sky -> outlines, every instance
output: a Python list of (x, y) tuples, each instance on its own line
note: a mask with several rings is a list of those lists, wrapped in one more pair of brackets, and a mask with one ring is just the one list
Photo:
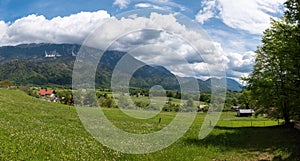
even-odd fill
[[(237, 80), (241, 77), (247, 76), (252, 70), (255, 61), (254, 57), (257, 46), (261, 45), (261, 39), (263, 35), (263, 31), (269, 27), (271, 18), (277, 19), (284, 13), (283, 0), (165, 0), (88, 0), (0, 0), (0, 46), (14, 45), (26, 43), (72, 43), (81, 44), (86, 41), (89, 35), (100, 27), (102, 33), (96, 38), (101, 42), (113, 42), (110, 49), (128, 51), (137, 58), (150, 64), (163, 65), (179, 76), (195, 76), (202, 79), (208, 79), (211, 73), (206, 69), (218, 70), (222, 62), (227, 77)], [(147, 9), (153, 9), (168, 12), (166, 13), (152, 13), (145, 17), (131, 16), (121, 19), (119, 15), (136, 9), (141, 14)], [(186, 16), (187, 20), (198, 26), (196, 30), (193, 25), (188, 25), (184, 22), (179, 22), (178, 14)], [(115, 41), (116, 38), (127, 31), (131, 32)], [(212, 52), (217, 54), (211, 54), (211, 48), (208, 53), (208, 47), (213, 48)], [(146, 28), (149, 30), (135, 31), (142, 28)], [(197, 56), (197, 51), (201, 53), (201, 57)], [(176, 57), (169, 56), (176, 53)], [(101, 46), (107, 43), (97, 44)], [(191, 46), (195, 45), (196, 49)]]

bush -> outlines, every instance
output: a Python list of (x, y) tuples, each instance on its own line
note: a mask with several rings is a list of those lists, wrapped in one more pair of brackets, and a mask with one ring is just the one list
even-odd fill
[(164, 106), (162, 109), (162, 111), (169, 112), (179, 112), (181, 110), (180, 106), (176, 104), (172, 104), (172, 103), (168, 101)]
[(11, 87), (9, 86), (13, 86), (13, 85), (12, 81), (8, 80), (2, 80), (4, 81), (0, 81), (0, 87), (7, 88)]
[(102, 97), (99, 99), (99, 103), (100, 107), (116, 108), (117, 108), (116, 102), (111, 97), (105, 98), (106, 97)]
[(38, 98), (40, 97), (35, 90), (30, 89), (30, 90), (27, 91), (27, 94), (30, 96)]
[(56, 94), (62, 104), (73, 105), (74, 103), (73, 96), (71, 91), (59, 91), (61, 92), (56, 92)]

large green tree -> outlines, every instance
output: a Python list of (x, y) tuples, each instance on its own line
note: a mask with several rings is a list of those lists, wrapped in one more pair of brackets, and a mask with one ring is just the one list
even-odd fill
[(273, 117), (284, 118), (285, 122), (288, 124), (292, 118), (299, 118), (299, 108), (300, 77), (299, 73), (300, 67), (300, 54), (299, 41), (300, 43), (299, 34), (299, 8), (300, 0), (288, 0), (285, 4), (286, 10), (283, 16), (278, 20), (271, 20), (271, 27), (265, 30), (262, 40), (262, 45), (257, 49), (256, 62), (253, 72), (250, 75), (246, 80), (248, 83), (248, 88), (251, 92), (251, 98), (254, 99), (256, 112), (269, 114), (275, 112), (277, 115), (269, 115)]

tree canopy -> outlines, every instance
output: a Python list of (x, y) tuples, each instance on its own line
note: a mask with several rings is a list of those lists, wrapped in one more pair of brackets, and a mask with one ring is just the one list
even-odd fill
[(247, 88), (249, 90), (254, 103), (254, 108), (256, 108), (256, 112), (260, 113), (269, 114), (270, 117), (283, 118), (288, 125), (291, 119), (299, 119), (300, 113), (299, 101), (300, 83), (300, 44), (299, 15), (300, 10), (299, 6), (300, 0), (287, 0), (284, 4), (286, 8), (284, 15), (278, 20), (271, 19), (271, 27), (265, 30), (262, 40), (262, 45), (257, 48), (256, 55), (256, 63), (252, 72), (248, 78), (245, 78), (248, 84)]

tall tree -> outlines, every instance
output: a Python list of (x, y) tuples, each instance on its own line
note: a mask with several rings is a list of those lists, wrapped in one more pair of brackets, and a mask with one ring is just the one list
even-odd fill
[(253, 71), (248, 78), (244, 79), (248, 82), (248, 87), (251, 91), (251, 96), (254, 100), (257, 113), (270, 113), (270, 111), (276, 111), (277, 115), (276, 117), (283, 117), (287, 125), (290, 121), (291, 117), (299, 117), (299, 103), (298, 94), (300, 91), (300, 77), (299, 73), (300, 68), (299, 39), (299, 0), (289, 0), (285, 3), (286, 11), (284, 15), (280, 20), (271, 20), (271, 27), (265, 30), (262, 40), (262, 44), (257, 50), (256, 63)]
[(292, 81), (293, 85), (290, 91), (291, 93), (292, 98), (289, 98), (293, 100), (293, 101), (291, 105), (292, 111), (292, 115), (295, 115), (299, 117), (295, 119), (300, 119), (300, 101), (299, 97), (300, 89), (300, 0), (288, 0), (284, 3), (287, 9), (285, 12), (285, 16), (288, 22), (292, 25), (292, 29), (290, 37), (290, 42), (289, 40), (290, 46), (289, 51), (291, 55), (292, 59), (292, 72), (291, 72), (293, 77), (290, 79), (294, 80)]
[(238, 97), (238, 101), (241, 107), (241, 108), (246, 109), (252, 109), (253, 103), (251, 97), (251, 95), (250, 91), (244, 90)]

